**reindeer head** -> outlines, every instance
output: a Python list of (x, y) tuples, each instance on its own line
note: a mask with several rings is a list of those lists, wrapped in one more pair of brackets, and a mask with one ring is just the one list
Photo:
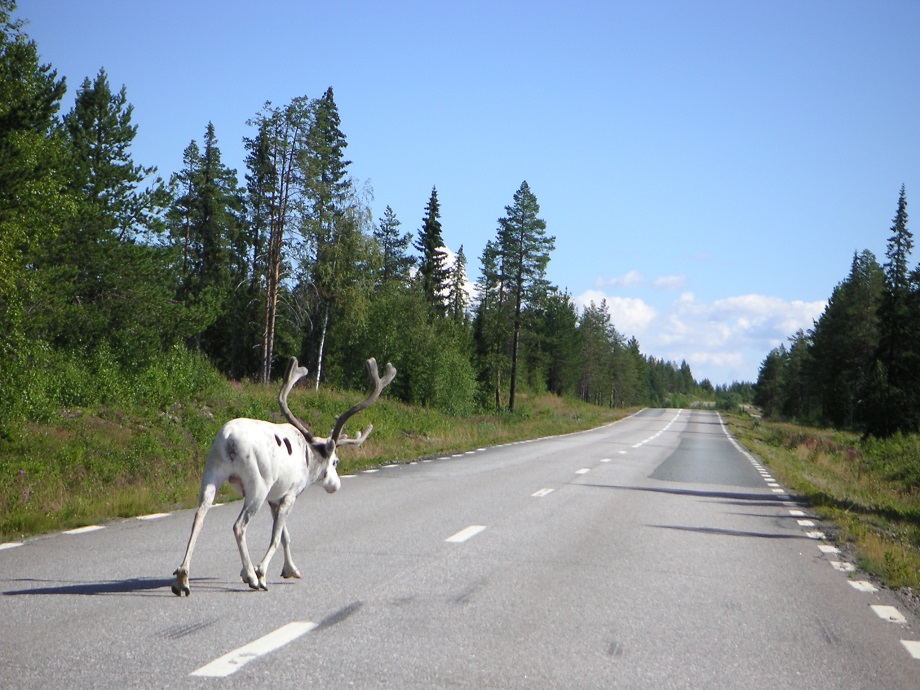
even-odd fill
[(308, 426), (292, 414), (287, 404), (287, 397), (294, 384), (307, 374), (307, 368), (299, 365), (297, 359), (292, 356), (279, 396), (279, 402), (282, 412), (289, 422), (302, 433), (311, 448), (307, 458), (310, 484), (322, 480), (323, 488), (329, 493), (334, 493), (340, 486), (340, 480), (337, 473), (338, 457), (336, 448), (344, 446), (360, 446), (369, 436), (374, 426), (370, 425), (352, 440), (342, 433), (345, 423), (351, 416), (375, 403), (383, 389), (395, 378), (396, 371), (392, 364), (387, 363), (383, 379), (379, 375), (375, 358), (369, 358), (366, 363), (373, 386), (372, 390), (366, 399), (356, 404), (337, 417), (332, 432), (328, 438), (317, 437), (313, 435)]

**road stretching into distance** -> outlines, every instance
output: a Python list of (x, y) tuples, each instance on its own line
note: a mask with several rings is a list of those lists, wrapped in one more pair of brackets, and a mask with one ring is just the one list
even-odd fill
[[(171, 573), (182, 559), (194, 511), (119, 521), (0, 546), (0, 687), (7, 688), (664, 688), (920, 688), (920, 620), (893, 591), (878, 590), (857, 574), (821, 531), (821, 524), (732, 439), (715, 411), (644, 410), (626, 419), (594, 430), (372, 470), (343, 479), (341, 491), (330, 496), (313, 486), (301, 495), (288, 521), (301, 580), (281, 580), (282, 554), (272, 560), (266, 592), (252, 591), (239, 580), (240, 560), (231, 529), (241, 503), (222, 505), (208, 513), (191, 568), (191, 597), (176, 598), (170, 591)], [(257, 563), (268, 543), (271, 518), (267, 507), (251, 523), (247, 540)]]

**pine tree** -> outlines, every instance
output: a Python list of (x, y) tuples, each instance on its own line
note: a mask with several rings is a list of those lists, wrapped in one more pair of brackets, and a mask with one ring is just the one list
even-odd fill
[(282, 109), (268, 103), (248, 124), (257, 128), (257, 136), (246, 139), (248, 175), (250, 223), (254, 249), (253, 261), (263, 282), (260, 380), (264, 383), (270, 382), (275, 355), (279, 301), (288, 267), (286, 247), (305, 223), (303, 198), (304, 194), (301, 161), (308, 131), (312, 123), (313, 105), (306, 97), (298, 97)]
[(447, 266), (447, 254), (444, 248), (440, 218), (440, 209), (436, 188), (433, 187), (424, 215), (421, 229), (414, 246), (419, 253), (417, 280), (432, 311), (437, 316), (444, 316), (446, 309), (445, 299), (449, 283), (449, 270)]
[(554, 238), (545, 234), (546, 224), (539, 216), (539, 203), (525, 180), (514, 196), (513, 204), (506, 207), (506, 216), (499, 219), (498, 246), (504, 272), (504, 280), (509, 288), (509, 294), (514, 306), (509, 403), (509, 411), (514, 411), (518, 372), (523, 308), (545, 294), (549, 286), (545, 278), (545, 272), (554, 244)]

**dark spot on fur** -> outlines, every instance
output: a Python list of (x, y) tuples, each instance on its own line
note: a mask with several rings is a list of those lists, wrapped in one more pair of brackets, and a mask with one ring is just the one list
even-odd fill
[(283, 440), (289, 454), (290, 456), (292, 453), (292, 447), (291, 443), (288, 438), (284, 438)]
[(235, 441), (231, 438), (227, 439), (225, 447), (228, 459), (231, 463), (235, 462), (237, 455), (237, 449)]
[(278, 446), (280, 447), (282, 443), (281, 438), (280, 440), (279, 436), (275, 435), (275, 439)]

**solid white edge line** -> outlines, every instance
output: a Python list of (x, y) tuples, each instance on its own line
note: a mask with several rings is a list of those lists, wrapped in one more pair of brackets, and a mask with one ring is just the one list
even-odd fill
[(23, 545), (23, 542), (8, 542), (4, 543), (0, 543), (0, 550), (12, 549)]
[(315, 628), (317, 624), (310, 622), (291, 622), (260, 638), (226, 654), (194, 671), (189, 675), (209, 677), (226, 677), (237, 671), (248, 662), (254, 659), (276, 650)]
[(458, 532), (445, 540), (445, 541), (453, 543), (461, 543), (466, 541), (486, 529), (486, 527), (481, 525), (472, 525)]
[(139, 516), (135, 516), (137, 520), (147, 521), (160, 519), (169, 516), (169, 513), (154, 513), (152, 514), (143, 515)]

